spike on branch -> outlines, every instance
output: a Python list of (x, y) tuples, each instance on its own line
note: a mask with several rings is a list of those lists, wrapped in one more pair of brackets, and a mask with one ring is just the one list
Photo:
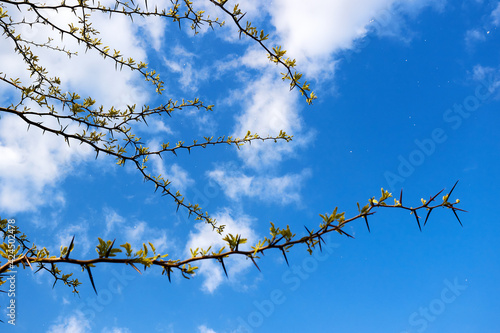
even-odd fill
[(429, 203), (433, 201), (436, 197), (444, 191), (444, 189), (443, 189), (440, 191), (435, 195), (429, 199)]
[(452, 210), (460, 225), (463, 227), (463, 226), (456, 212), (456, 209), (454, 208), (452, 208)]
[(220, 259), (219, 257), (219, 260), (221, 264), (225, 274), (228, 279), (228, 276), (223, 260), (222, 256)]
[(370, 234), (370, 231), (371, 233), (370, 229), (367, 217), (368, 216), (364, 215), (365, 222), (368, 230)]
[(240, 243), (241, 235), (238, 235), (237, 240), (236, 238), (236, 242), (235, 251), (238, 251), (239, 243)]
[(252, 261), (259, 271), (260, 273), (261, 271), (259, 267), (256, 263), (253, 257), (251, 256), (249, 256)]
[(115, 238), (108, 249), (105, 255), (105, 258), (108, 258), (111, 252), (113, 246), (115, 242), (116, 238)]
[(74, 244), (75, 234), (72, 239), (68, 248), (68, 252), (66, 254), (65, 259), (68, 259), (69, 257), (69, 255), (72, 250), (73, 242)]
[(448, 194), (448, 198), (449, 198), (454, 189), (458, 183), (458, 179), (457, 181), (452, 188)]
[(412, 210), (412, 212), (414, 213), (419, 229), (421, 233), (422, 231), (418, 215), (417, 214), (416, 210)]
[(322, 251), (322, 247), (321, 242), (325, 242), (324, 241), (321, 236), (322, 235), (318, 234), (318, 243), (320, 250), (321, 253)]
[(166, 271), (169, 282), (170, 284), (171, 282), (171, 269), (170, 267), (166, 267)]
[(90, 266), (87, 265), (86, 267), (91, 283), (94, 290), (96, 294), (97, 295), (98, 295), (95, 285), (93, 277), (91, 271)]
[(24, 259), (29, 267), (32, 269), (30, 270), (33, 270), (33, 266), (32, 268), (30, 261), (26, 256), (25, 254)]
[(426, 224), (429, 216), (432, 211), (432, 209), (429, 209), (428, 214), (427, 212), (426, 218), (424, 222), (424, 227)]
[(128, 263), (140, 274), (142, 275), (142, 273), (132, 262)]
[(287, 258), (286, 253), (283, 247), (280, 248), (282, 252), (286, 262), (288, 266), (290, 266)]

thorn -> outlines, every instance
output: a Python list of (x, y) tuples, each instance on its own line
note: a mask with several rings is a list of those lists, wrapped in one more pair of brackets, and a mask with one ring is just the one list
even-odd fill
[(414, 214), (418, 224), (419, 230), (422, 231), (420, 223), (419, 218), (416, 211), (414, 210), (411, 211), (414, 213)]
[(97, 295), (98, 295), (94, 282), (91, 271), (90, 266), (86, 266), (89, 276), (89, 277), (91, 281), (91, 283), (96, 294)]
[(403, 200), (402, 202), (403, 189), (401, 189), (400, 196), (399, 204), (400, 203), (402, 205)]
[(223, 268), (225, 274), (228, 279), (228, 276), (223, 260), (222, 256), (219, 260)]
[(286, 262), (289, 267), (289, 263), (286, 256), (285, 249), (284, 251), (283, 247), (281, 247), (281, 250), (284, 256)]
[(25, 256), (24, 259), (25, 257), (26, 262), (29, 266), (31, 269), (32, 271), (33, 269), (33, 268), (30, 263), (29, 259)]
[(239, 244), (241, 236), (242, 235), (238, 235), (237, 239), (236, 240), (236, 244), (235, 251), (238, 251)]
[(452, 208), (452, 210), (457, 219), (462, 227), (463, 227), (463, 226), (455, 210), (455, 208)]
[(347, 233), (341, 229), (340, 228), (340, 232), (350, 238), (354, 238), (353, 239), (355, 238), (351, 235)]
[(444, 189), (442, 189), (442, 190), (437, 193), (437, 194), (430, 198), (429, 203), (433, 201), (436, 197), (444, 191)]
[(166, 271), (167, 271), (167, 276), (170, 283), (171, 283), (171, 277), (170, 273), (171, 273), (170, 267), (168, 267)]
[(318, 234), (318, 243), (320, 250), (321, 253), (322, 251), (322, 247), (321, 242), (323, 241), (324, 243), (324, 241), (321, 236), (321, 235)]
[(259, 268), (254, 259), (251, 255), (250, 258), (259, 271), (260, 272), (261, 272), (260, 268)]
[(140, 274), (142, 275), (142, 273), (132, 262), (128, 263)]
[(432, 211), (432, 209), (429, 209), (428, 214), (427, 212), (426, 218), (424, 222), (424, 227), (426, 224), (429, 216)]
[(367, 228), (370, 234), (370, 231), (371, 233), (370, 228), (368, 222), (367, 216), (365, 215), (364, 217)]
[(111, 250), (113, 246), (116, 239), (117, 238), (115, 238), (110, 246), (107, 251), (105, 255), (105, 258), (108, 258), (111, 252)]
[(450, 191), (448, 195), (448, 199), (456, 186), (458, 182), (458, 179), (457, 181), (454, 185)]

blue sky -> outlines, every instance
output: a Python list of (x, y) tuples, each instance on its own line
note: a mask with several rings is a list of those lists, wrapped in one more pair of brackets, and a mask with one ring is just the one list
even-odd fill
[[(280, 226), (288, 225), (300, 236), (305, 235), (304, 225), (314, 229), (322, 222), (318, 215), (338, 208), (349, 216), (356, 214), (356, 203), (380, 194), (381, 186), (396, 195), (403, 187), (405, 200), (413, 205), (460, 180), (451, 199), (459, 198), (466, 213), (460, 214), (463, 228), (448, 210), (433, 213), (420, 233), (412, 215), (399, 211), (381, 210), (371, 218), (369, 234), (363, 221), (352, 222), (347, 229), (356, 239), (330, 235), (323, 253), (308, 254), (304, 247), (296, 246), (288, 255), (289, 267), (279, 253), (270, 252), (258, 261), (261, 273), (247, 260), (227, 260), (229, 279), (215, 262), (203, 262), (196, 277), (188, 281), (175, 273), (170, 284), (158, 268), (139, 274), (128, 267), (99, 265), (93, 271), (99, 296), (95, 295), (86, 274), (61, 264), (83, 282), (77, 298), (68, 287), (58, 284), (53, 290), (51, 276), (26, 270), (17, 272), (17, 326), (3, 325), (2, 332), (162, 332), (233, 333), (286, 331), (411, 333), (418, 332), (497, 332), (499, 326), (500, 228), (497, 207), (500, 136), (498, 129), (500, 101), (500, 1), (396, 1), (392, 0), (322, 1), (278, 0), (270, 4), (264, 1), (242, 1), (240, 6), (251, 21), (271, 34), (269, 45), (281, 44), (296, 61), (319, 97), (311, 107), (279, 77), (280, 68), (269, 63), (265, 55), (229, 24), (194, 36), (190, 30), (164, 21), (136, 21), (136, 25), (119, 17), (110, 25), (106, 17), (94, 16), (103, 39), (123, 53), (148, 62), (166, 81), (166, 92), (158, 97), (140, 77), (125, 69), (116, 73), (113, 64), (89, 52), (66, 61), (43, 50), (41, 57), (49, 69), (61, 76), (66, 87), (93, 96), (103, 105), (158, 104), (165, 98), (199, 98), (215, 106), (213, 112), (186, 111), (149, 121), (149, 127), (138, 125), (133, 129), (153, 147), (163, 141), (194, 140), (205, 136), (244, 135), (248, 129), (261, 135), (276, 134), (282, 129), (294, 136), (293, 142), (253, 144), (238, 151), (233, 147), (220, 146), (150, 161), (150, 170), (167, 175), (175, 187), (207, 210), (231, 232), (244, 234), (252, 243), (268, 234), (270, 220)], [(199, 223), (154, 190), (131, 166), (117, 167), (113, 159), (101, 156), (96, 160), (88, 148), (74, 144), (69, 149), (62, 139), (30, 128), (11, 116), (3, 115), (0, 121), (0, 210), (2, 218), (13, 218), (35, 244), (57, 251), (76, 234), (74, 256), (93, 258), (98, 237), (139, 245), (149, 241), (172, 258), (189, 257), (189, 247), (221, 246), (222, 241), (204, 225)], [(4, 38), (0, 42), (0, 63), (10, 63), (3, 73), (22, 73), (23, 67)], [(11, 91), (0, 85), (0, 104), (5, 105), (14, 99)], [(216, 9), (199, 0), (210, 15), (224, 17)], [(31, 32), (33, 38), (45, 37), (43, 30)]]

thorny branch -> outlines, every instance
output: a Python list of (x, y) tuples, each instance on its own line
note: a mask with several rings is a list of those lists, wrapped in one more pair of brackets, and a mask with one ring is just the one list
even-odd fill
[[(350, 238), (355, 238), (343, 230), (347, 224), (360, 219), (364, 219), (369, 232), (368, 216), (375, 214), (377, 208), (387, 208), (408, 210), (415, 215), (419, 229), (421, 229), (419, 211), (427, 211), (424, 226), (431, 212), (438, 208), (451, 209), (460, 224), (462, 224), (456, 212), (465, 210), (455, 207), (459, 202), (458, 198), (454, 203), (448, 201), (458, 181), (442, 199), (442, 203), (436, 203), (436, 198), (443, 190), (426, 200), (421, 199), (422, 204), (417, 207), (403, 206), (403, 191), (398, 199), (394, 199), (394, 204), (387, 204), (386, 200), (393, 195), (382, 189), (380, 199), (371, 198), (366, 206), (362, 207), (358, 204), (359, 214), (347, 219), (344, 212), (338, 213), (336, 207), (331, 214), (320, 215), (322, 219), (317, 232), (306, 227), (307, 235), (297, 239), (288, 226), (284, 229), (277, 228), (271, 221), (270, 238), (266, 237), (253, 246), (251, 250), (242, 250), (238, 247), (248, 241), (240, 235), (225, 234), (224, 240), (228, 248), (224, 247), (216, 251), (209, 249), (191, 249), (192, 257), (187, 259), (163, 260), (169, 254), (157, 254), (153, 244), (143, 244), (143, 248), (134, 253), (129, 243), (120, 245), (126, 252), (126, 258), (114, 258), (117, 253), (123, 253), (122, 249), (113, 247), (115, 241), (104, 241), (99, 238), (99, 245), (95, 248), (100, 257), (87, 260), (74, 259), (69, 257), (74, 245), (74, 236), (68, 247), (61, 247), (60, 256), (50, 256), (47, 249), (38, 250), (35, 245), (31, 245), (24, 237), (18, 238), (20, 245), (13, 253), (15, 259), (0, 267), (0, 274), (20, 265), (37, 265), (38, 271), (43, 269), (51, 273), (55, 280), (54, 285), (60, 280), (77, 292), (77, 288), (81, 283), (76, 279), (70, 279), (72, 274), (62, 275), (56, 264), (62, 263), (82, 266), (82, 270), (87, 270), (92, 284), (97, 294), (90, 268), (102, 263), (121, 264), (129, 265), (140, 273), (135, 264), (143, 265), (144, 270), (152, 266), (158, 266), (163, 269), (162, 274), (166, 274), (170, 282), (173, 269), (179, 270), (184, 277), (188, 278), (196, 273), (198, 268), (190, 264), (204, 260), (217, 260), (221, 265), (227, 277), (227, 271), (223, 259), (234, 256), (244, 256), (252, 261), (260, 271), (255, 259), (259, 259), (259, 255), (274, 249), (281, 251), (288, 265), (286, 254), (294, 245), (305, 244), (310, 254), (318, 247), (322, 251), (323, 236), (334, 231)], [(5, 259), (9, 255), (7, 242), (0, 246), (0, 253)], [(8, 233), (5, 228), (8, 220), (1, 220), (0, 229), (6, 239)], [(148, 257), (149, 247), (154, 254)]]
[[(216, 222), (196, 204), (185, 203), (184, 198), (179, 192), (173, 193), (169, 186), (171, 182), (160, 175), (154, 176), (147, 172), (147, 161), (150, 156), (159, 156), (180, 151), (219, 145), (224, 143), (238, 147), (255, 140), (290, 141), (293, 137), (282, 131), (277, 135), (264, 137), (249, 132), (242, 138), (222, 137), (194, 140), (190, 145), (181, 140), (171, 147), (169, 142), (162, 143), (159, 150), (150, 150), (132, 130), (132, 124), (143, 122), (147, 124), (146, 117), (167, 115), (190, 107), (211, 112), (214, 105), (207, 105), (198, 99), (176, 101), (171, 99), (156, 107), (129, 105), (121, 109), (115, 107), (105, 108), (90, 97), (83, 98), (76, 92), (63, 92), (60, 77), (50, 77), (33, 50), (42, 48), (64, 53), (69, 57), (78, 56), (78, 53), (56, 44), (49, 35), (46, 41), (33, 40), (18, 32), (23, 27), (34, 28), (42, 27), (52, 31), (63, 40), (69, 38), (84, 46), (86, 51), (95, 52), (115, 64), (116, 68), (129, 68), (154, 85), (157, 94), (162, 95), (164, 83), (154, 70), (149, 70), (147, 64), (124, 56), (120, 51), (112, 50), (98, 37), (99, 33), (92, 25), (92, 17), (99, 14), (124, 15), (130, 18), (153, 16), (171, 20), (181, 26), (181, 22), (190, 22), (195, 34), (205, 24), (211, 27), (224, 25), (224, 21), (204, 16), (204, 11), (196, 11), (191, 0), (170, 0), (170, 8), (149, 10), (145, 0), (145, 11), (133, 2), (115, 1), (114, 7), (107, 7), (98, 2), (86, 0), (41, 3), (30, 0), (0, 0), (0, 31), (27, 66), (30, 83), (24, 83), (18, 78), (11, 78), (0, 71), (0, 82), (16, 92), (19, 99), (10, 105), (0, 107), (0, 113), (16, 115), (28, 125), (62, 137), (69, 144), (75, 142), (88, 145), (96, 152), (96, 159), (100, 153), (115, 157), (118, 164), (133, 163), (144, 179), (153, 183), (163, 194), (172, 198), (178, 207), (183, 207), (198, 220), (204, 220), (222, 235), (224, 226), (217, 226)], [(0, 246), (0, 255), (9, 261), (0, 266), (0, 284), (5, 283), (1, 275), (20, 265), (47, 271), (54, 277), (54, 285), (60, 280), (76, 292), (80, 282), (70, 274), (63, 274), (56, 264), (78, 265), (87, 272), (93, 287), (97, 293), (91, 270), (95, 265), (105, 263), (126, 264), (140, 272), (136, 265), (161, 267), (168, 278), (176, 268), (186, 279), (195, 274), (197, 267), (190, 265), (203, 260), (218, 260), (227, 276), (224, 259), (233, 256), (246, 256), (260, 270), (256, 262), (260, 255), (275, 248), (283, 254), (288, 264), (286, 254), (294, 245), (305, 244), (310, 254), (317, 246), (321, 250), (324, 235), (333, 231), (352, 238), (343, 228), (349, 223), (362, 218), (370, 232), (368, 218), (379, 208), (389, 208), (409, 210), (414, 215), (421, 230), (419, 211), (427, 211), (424, 227), (433, 209), (440, 208), (451, 209), (461, 225), (456, 211), (463, 211), (448, 201), (454, 186), (440, 204), (432, 204), (440, 192), (415, 208), (402, 205), (402, 194), (391, 206), (385, 202), (391, 195), (382, 189), (382, 196), (378, 201), (372, 198), (367, 205), (359, 209), (359, 214), (347, 219), (335, 209), (332, 214), (321, 215), (322, 221), (317, 231), (306, 229), (307, 235), (297, 239), (288, 226), (284, 230), (271, 223), (270, 234), (249, 249), (243, 251), (239, 247), (248, 241), (240, 235), (225, 234), (224, 240), (228, 246), (213, 252), (209, 249), (194, 249), (190, 258), (164, 260), (168, 255), (157, 254), (152, 243), (135, 252), (128, 243), (115, 247), (114, 242), (100, 239), (96, 248), (98, 258), (82, 260), (70, 256), (77, 242), (74, 237), (69, 245), (61, 248), (59, 256), (51, 255), (45, 247), (39, 248), (15, 227), (10, 226), (8, 220), (0, 220), (0, 229), (4, 242)], [(269, 48), (265, 42), (269, 37), (263, 30), (259, 30), (249, 22), (243, 23), (244, 14), (237, 5), (230, 9), (227, 5), (227, 0), (209, 0), (235, 23), (241, 33), (259, 45), (267, 54), (270, 61), (285, 68), (282, 79), (290, 81), (290, 89), (298, 88), (309, 105), (316, 97), (306, 81), (300, 82), (302, 74), (295, 71), (296, 60), (285, 57), (286, 51), (279, 46)], [(72, 15), (73, 22), (65, 25), (53, 19), (56, 15)], [(34, 15), (34, 19), (25, 19), (28, 11)], [(126, 257), (115, 258), (118, 253), (124, 253)]]
[[(161, 149), (152, 151), (133, 133), (131, 124), (139, 122), (147, 123), (147, 117), (169, 115), (173, 112), (191, 108), (212, 111), (214, 105), (206, 105), (198, 99), (177, 101), (170, 99), (164, 104), (154, 107), (145, 105), (138, 109), (136, 105), (128, 105), (123, 110), (113, 107), (107, 110), (102, 106), (96, 106), (96, 101), (89, 97), (82, 100), (78, 93), (62, 93), (61, 80), (57, 77), (49, 77), (46, 69), (40, 65), (38, 56), (31, 50), (30, 46), (43, 47), (67, 53), (70, 57), (78, 54), (53, 44), (50, 36), (47, 42), (41, 43), (27, 39), (16, 31), (18, 26), (46, 26), (60, 35), (62, 41), (64, 37), (71, 38), (84, 45), (87, 50), (94, 50), (105, 58), (114, 61), (116, 67), (127, 67), (131, 70), (139, 72), (146, 80), (154, 84), (157, 93), (162, 94), (164, 83), (156, 72), (147, 70), (147, 64), (125, 57), (118, 51), (111, 52), (109, 46), (105, 46), (98, 36), (99, 32), (92, 27), (91, 16), (97, 13), (133, 17), (158, 16), (178, 22), (189, 20), (196, 34), (201, 25), (206, 24), (211, 27), (224, 25), (223, 21), (204, 16), (204, 11), (194, 11), (192, 2), (188, 0), (171, 0), (171, 8), (148, 10), (146, 1), (146, 11), (132, 2), (116, 1), (114, 8), (86, 0), (80, 1), (63, 1), (57, 4), (45, 4), (29, 1), (0, 0), (0, 31), (12, 42), (14, 49), (28, 66), (29, 75), (35, 80), (29, 85), (24, 85), (19, 78), (8, 78), (6, 74), (0, 72), (0, 81), (10, 86), (20, 93), (19, 102), (6, 107), (0, 105), (0, 112), (14, 114), (31, 126), (37, 127), (47, 132), (62, 136), (70, 145), (70, 139), (89, 145), (97, 154), (102, 153), (116, 157), (118, 165), (123, 165), (128, 161), (134, 163), (144, 179), (153, 182), (156, 191), (159, 187), (163, 194), (172, 198), (178, 207), (185, 207), (189, 213), (211, 225), (217, 232), (222, 233), (223, 228), (196, 204), (184, 203), (184, 197), (178, 191), (174, 193), (169, 187), (170, 181), (158, 175), (154, 176), (145, 171), (149, 155), (161, 156), (170, 152), (177, 155), (177, 150), (182, 149), (190, 152), (192, 148), (203, 147), (225, 143), (238, 147), (253, 140), (282, 140), (289, 141), (293, 138), (282, 131), (277, 135), (264, 137), (248, 132), (244, 138), (220, 137), (214, 141), (209, 137), (203, 141), (193, 140), (193, 144), (186, 146), (182, 140), (171, 148), (169, 142), (161, 144)], [(35, 14), (35, 19), (29, 21), (17, 19), (6, 10), (8, 5), (22, 13), (29, 11)], [(51, 15), (60, 15), (71, 13), (77, 21), (64, 26), (58, 23)], [(224, 4), (214, 3), (233, 18), (242, 13), (238, 10), (235, 14), (225, 10)], [(280, 62), (289, 71), (295, 63)], [(260, 39), (259, 44), (269, 52)], [(27, 106), (34, 102), (36, 109)], [(51, 120), (56, 120), (57, 126), (52, 125)], [(256, 40), (252, 35), (247, 33), (252, 39)]]

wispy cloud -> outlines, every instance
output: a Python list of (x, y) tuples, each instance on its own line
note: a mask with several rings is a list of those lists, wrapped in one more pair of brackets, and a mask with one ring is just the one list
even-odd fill
[(165, 252), (168, 248), (172, 248), (172, 241), (168, 238), (166, 230), (152, 226), (145, 221), (130, 219), (129, 218), (125, 224), (125, 218), (113, 209), (109, 208), (104, 209), (105, 226), (106, 230), (105, 235), (112, 233), (116, 237), (131, 244), (133, 249), (137, 251), (141, 248), (143, 243), (151, 242), (155, 247), (157, 252)]
[(180, 191), (181, 193), (185, 193), (186, 189), (193, 185), (194, 185), (195, 181), (191, 178), (187, 170), (182, 167), (176, 163), (166, 166), (167, 162), (157, 156), (154, 156), (150, 158), (153, 166), (153, 170), (156, 175), (160, 175), (166, 180), (168, 179), (171, 183), (171, 188), (175, 191)]
[(55, 249), (57, 249), (56, 253), (58, 253), (59, 246), (69, 246), (73, 237), (75, 237), (75, 242), (74, 240), (75, 248), (74, 253), (80, 253), (84, 255), (88, 253), (92, 246), (91, 242), (89, 239), (89, 225), (86, 221), (82, 221), (82, 223), (72, 224), (59, 228), (57, 235), (57, 239), (55, 242)]
[(499, 97), (498, 91), (500, 87), (500, 67), (496, 68), (481, 65), (477, 65), (473, 67), (472, 75), (472, 79), (481, 82), (484, 86), (489, 87), (491, 92), (495, 92), (495, 98)]
[(45, 332), (50, 333), (87, 333), (91, 332), (91, 325), (89, 320), (84, 316), (82, 312), (76, 310), (72, 315), (68, 316), (59, 316), (55, 323), (49, 327), (49, 329)]
[[(225, 225), (224, 234), (230, 233), (234, 235), (239, 234), (248, 239), (248, 243), (239, 248), (247, 248), (257, 240), (257, 236), (251, 226), (251, 218), (245, 215), (235, 216), (229, 209), (223, 211), (213, 215), (220, 225)], [(195, 231), (190, 233), (185, 252), (188, 256), (191, 254), (190, 249), (202, 248), (206, 250), (212, 245), (212, 250), (217, 251), (222, 247), (227, 245), (222, 239), (223, 237), (212, 230), (212, 227), (205, 223), (201, 222), (195, 225)], [(199, 265), (199, 274), (205, 278), (203, 285), (203, 290), (210, 293), (214, 292), (220, 285), (227, 280), (219, 263), (212, 260), (204, 260)], [(234, 257), (226, 259), (225, 264), (230, 280), (237, 279), (237, 276), (245, 271), (249, 266), (253, 265), (251, 261), (240, 257)]]
[(248, 197), (267, 202), (274, 202), (282, 204), (300, 203), (301, 199), (300, 191), (305, 180), (311, 176), (311, 169), (304, 169), (301, 173), (289, 174), (274, 177), (267, 175), (261, 175), (249, 176), (241, 171), (233, 171), (231, 167), (226, 168), (228, 169), (218, 168), (207, 173), (209, 178), (220, 185), (226, 195), (233, 200), (239, 201), (245, 197)]
[(171, 71), (180, 75), (179, 81), (184, 91), (191, 92), (196, 92), (199, 88), (201, 83), (209, 78), (209, 69), (204, 67), (196, 66), (197, 58), (200, 58), (195, 54), (190, 52), (181, 46), (176, 46), (169, 53), (168, 58), (164, 56), (164, 63)]
[(303, 121), (299, 114), (298, 94), (290, 94), (288, 87), (281, 82), (277, 81), (275, 76), (271, 74), (266, 74), (259, 79), (249, 83), (245, 90), (240, 96), (244, 106), (242, 114), (237, 117), (234, 135), (242, 138), (248, 131), (264, 136), (277, 136), (282, 129), (290, 135), (295, 135), (296, 139), (288, 143), (280, 141), (276, 143), (255, 141), (242, 147), (238, 152), (238, 156), (243, 160), (246, 165), (255, 168), (260, 168), (273, 165), (287, 156), (294, 156), (297, 148), (302, 147), (311, 139), (312, 132), (303, 133)]
[(217, 333), (212, 329), (211, 329), (204, 325), (199, 325), (201, 326), (198, 326), (199, 333)]
[(104, 236), (107, 237), (116, 227), (121, 228), (121, 226), (125, 221), (125, 219), (114, 210), (109, 208), (105, 208), (104, 211), (105, 223), (105, 227)]
[(499, 26), (500, 24), (500, 2), (499, 2), (496, 7), (492, 12), (491, 14), (492, 20), (494, 25)]
[(106, 327), (101, 330), (101, 333), (131, 333), (131, 330), (127, 328), (118, 327), (114, 327), (110, 328)]
[(470, 48), (474, 46), (477, 42), (485, 41), (486, 39), (486, 32), (483, 32), (478, 29), (470, 29), (472, 30), (468, 30), (465, 34), (465, 41), (466, 45)]

